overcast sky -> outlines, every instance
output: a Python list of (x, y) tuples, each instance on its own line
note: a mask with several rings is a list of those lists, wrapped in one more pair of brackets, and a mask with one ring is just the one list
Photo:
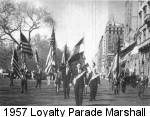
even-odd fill
[[(27, 0), (38, 6), (42, 6), (46, 7), (51, 11), (52, 15), (56, 22), (56, 30), (55, 35), (56, 33), (56, 39), (58, 47), (61, 49), (63, 48), (66, 42), (69, 47), (70, 50), (72, 50), (76, 43), (84, 36), (85, 40), (85, 55), (87, 59), (87, 61), (90, 61), (95, 58), (95, 54), (97, 51), (98, 45), (102, 35), (104, 34), (106, 24), (109, 18), (109, 14), (114, 14), (116, 21), (119, 22), (123, 23), (124, 21), (124, 2), (120, 1), (110, 1), (104, 0), (106, 1), (96, 0), (35, 0)], [(51, 35), (51, 30), (49, 29), (47, 30), (43, 28), (40, 32), (45, 35), (46, 34), (49, 38)], [(16, 0), (19, 1), (23, 1), (21, 0)]]

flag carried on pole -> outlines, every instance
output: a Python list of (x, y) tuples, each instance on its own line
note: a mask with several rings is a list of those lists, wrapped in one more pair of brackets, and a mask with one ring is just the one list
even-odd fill
[(22, 53), (26, 54), (30, 57), (28, 58), (32, 58), (33, 54), (32, 49), (30, 44), (26, 38), (23, 34), (24, 33), (20, 32), (20, 36), (21, 42), (20, 40), (21, 49)]
[(67, 60), (67, 45), (65, 45), (64, 50), (62, 57), (61, 63), (65, 65)]
[(84, 38), (82, 38), (75, 46), (69, 59), (68, 60), (69, 63), (73, 63), (72, 62), (80, 60), (81, 58), (84, 59)]
[(45, 73), (50, 73), (53, 69), (53, 68), (55, 65), (55, 47), (56, 49), (55, 44), (56, 46), (55, 42), (56, 44), (55, 39), (55, 34), (54, 27), (53, 29), (50, 41), (50, 46), (49, 51), (46, 62), (46, 66)]
[(122, 58), (127, 55), (127, 54), (133, 50), (137, 43), (136, 41), (130, 45), (126, 48), (120, 52), (120, 57)]
[(23, 68), (25, 71), (28, 70), (27, 65), (24, 61), (23, 63)]
[(37, 65), (37, 67), (39, 70), (42, 69), (41, 65), (38, 54), (37, 50), (35, 50), (35, 61)]
[(13, 55), (11, 61), (11, 66), (13, 70), (19, 78), (21, 78), (20, 67), (18, 63), (18, 58), (16, 50), (14, 48)]

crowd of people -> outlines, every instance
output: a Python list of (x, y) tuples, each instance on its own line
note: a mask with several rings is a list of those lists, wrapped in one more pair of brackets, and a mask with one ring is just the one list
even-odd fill
[(135, 72), (130, 73), (125, 71), (124, 69), (118, 76), (116, 74), (112, 75), (113, 76), (109, 79), (112, 79), (112, 90), (113, 90), (115, 95), (119, 94), (120, 89), (121, 89), (123, 94), (124, 93), (126, 92), (126, 86), (130, 85), (133, 89), (134, 88), (138, 89), (138, 98), (143, 99), (144, 91), (145, 91), (145, 87), (148, 87), (149, 78), (147, 76), (146, 77), (142, 71), (141, 75), (135, 75)]
[[(54, 80), (54, 85), (56, 89), (56, 95), (59, 95), (61, 84), (62, 84), (63, 89), (64, 99), (69, 99), (70, 89), (71, 86), (74, 86), (75, 101), (77, 106), (81, 106), (83, 101), (83, 94), (84, 92), (87, 93), (86, 89), (88, 85), (90, 88), (90, 101), (92, 101), (96, 100), (97, 88), (99, 86), (100, 82), (100, 76), (97, 72), (95, 63), (93, 63), (93, 67), (88, 70), (86, 66), (87, 65), (83, 65), (79, 62), (76, 66), (76, 71), (73, 71), (68, 63), (66, 64), (62, 64), (59, 69), (54, 68), (56, 69), (50, 73), (46, 75), (47, 81), (47, 85), (50, 86), (51, 82), (51, 80)], [(35, 86), (35, 88), (41, 88), (41, 81), (43, 76), (42, 76), (43, 74), (41, 69), (40, 68), (38, 72), (34, 72), (34, 71), (30, 73), (28, 70), (21, 69), (20, 71), (21, 75), (20, 77), (21, 81), (21, 93), (27, 93), (27, 79), (33, 79), (36, 81)], [(15, 72), (11, 71), (9, 75), (10, 77), (10, 87), (14, 86), (13, 80), (16, 77)]]
[[(86, 65), (83, 66), (80, 62), (76, 66), (76, 72), (72, 70), (69, 64), (63, 64), (56, 70), (46, 75), (47, 81), (47, 85), (50, 86), (51, 82), (51, 80), (54, 80), (54, 85), (56, 89), (56, 95), (59, 95), (61, 84), (62, 84), (63, 89), (64, 99), (69, 99), (70, 89), (71, 86), (74, 86), (75, 101), (77, 106), (81, 106), (83, 101), (83, 94), (84, 92), (87, 93), (87, 88), (89, 85), (90, 91), (90, 95), (89, 100), (92, 101), (96, 100), (97, 89), (100, 84), (100, 75), (96, 70), (96, 66), (94, 62), (93, 65), (91, 69), (87, 69)], [(130, 85), (131, 87), (139, 89), (138, 90), (138, 96), (139, 98), (143, 98), (144, 90), (145, 92), (145, 87), (148, 86), (148, 80), (149, 78), (145, 76), (144, 75), (142, 72), (140, 76), (136, 76), (134, 72), (131, 74), (128, 73), (124, 71), (122, 71), (118, 76), (115, 74), (113, 74), (109, 81), (112, 81), (112, 91), (113, 89), (115, 95), (119, 94), (121, 88), (123, 94), (124, 93), (126, 92), (126, 86)], [(33, 73), (29, 74), (28, 70), (21, 69), (21, 93), (24, 93), (24, 90), (27, 94), (27, 78), (28, 80), (31, 76), (34, 80), (36, 80), (35, 88), (41, 88), (41, 82), (43, 75), (42, 70), (38, 69), (40, 70), (37, 72), (31, 72)], [(14, 85), (13, 80), (15, 76), (15, 74), (12, 70), (10, 73), (10, 87)]]

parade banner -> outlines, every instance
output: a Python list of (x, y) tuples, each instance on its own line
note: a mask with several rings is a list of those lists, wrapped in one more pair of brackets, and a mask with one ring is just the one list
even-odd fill
[(73, 82), (75, 86), (77, 80), (83, 76), (86, 72), (87, 71), (83, 71), (83, 72), (79, 74), (76, 78), (74, 78)]
[(148, 117), (150, 116), (149, 109), (150, 111), (150, 107), (146, 106), (139, 106), (141, 107), (132, 106), (128, 107), (128, 106), (107, 106), (70, 106), (33, 106), (23, 106), (25, 107), (19, 106), (1, 106), (0, 109), (0, 116), (3, 117), (99, 117), (97, 116), (104, 117), (134, 117), (138, 116), (143, 117)]
[(96, 78), (100, 76), (100, 73), (95, 75), (90, 79), (89, 83)]

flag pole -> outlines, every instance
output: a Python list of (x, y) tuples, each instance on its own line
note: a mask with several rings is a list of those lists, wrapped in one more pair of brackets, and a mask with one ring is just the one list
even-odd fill
[[(57, 60), (56, 55), (56, 39), (55, 42), (54, 49), (55, 47), (54, 51), (54, 55), (55, 67), (54, 69), (56, 73), (56, 69), (58, 66), (56, 64), (56, 58)], [(53, 24), (53, 31), (55, 31), (54, 22)], [(53, 32), (52, 31), (52, 33), (53, 33)]]
[[(83, 66), (85, 66), (85, 41), (84, 43), (84, 47), (83, 58), (82, 57), (83, 61)], [(83, 33), (83, 40), (84, 38), (84, 31)], [(84, 67), (84, 69), (85, 69), (85, 68)]]
[[(21, 48), (21, 68), (23, 68), (24, 64), (24, 55), (22, 49), (22, 47)], [(21, 26), (20, 28), (20, 39), (21, 37)], [(21, 47), (22, 45), (22, 41), (20, 44)]]

